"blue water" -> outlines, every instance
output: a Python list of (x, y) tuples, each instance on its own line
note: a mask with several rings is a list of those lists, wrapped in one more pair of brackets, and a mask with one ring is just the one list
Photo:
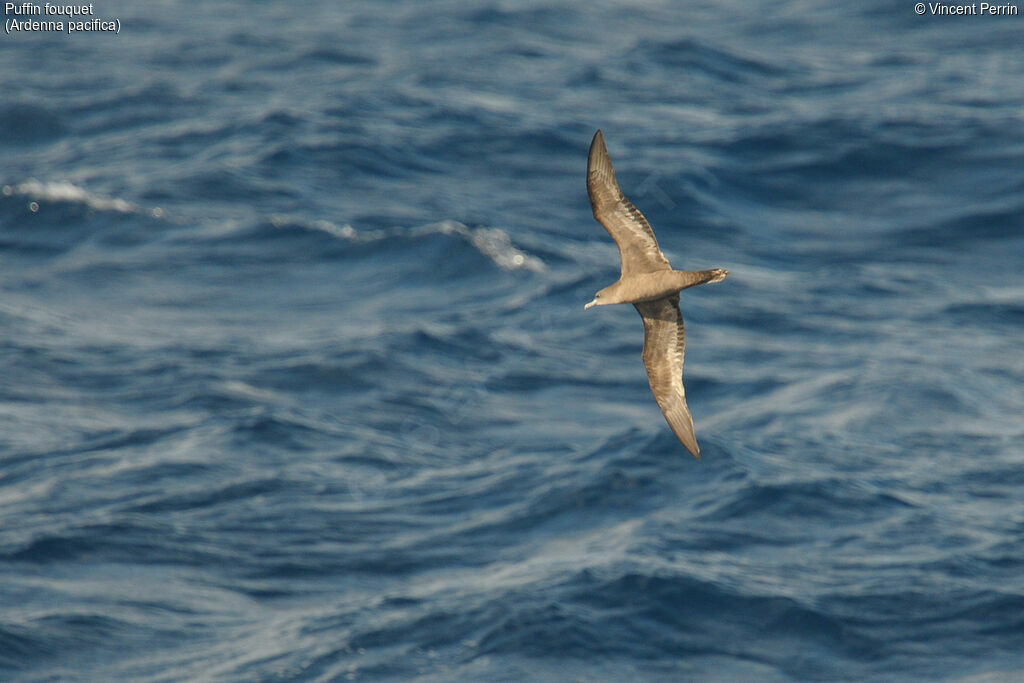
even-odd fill
[[(1024, 678), (1024, 418), (1024, 17), (916, 16), (911, 2), (474, 2), (134, 3), (94, 2), (96, 18), (120, 19), (121, 33), (0, 35), (0, 679), (33, 681), (450, 680), (1008, 680)], [(643, 325), (631, 307), (581, 308), (619, 273), (616, 247), (591, 216), (583, 179), (590, 136), (602, 127), (623, 188), (649, 219), (674, 267), (730, 269), (728, 280), (682, 293), (688, 340), (685, 381), (703, 457), (694, 461), (671, 433), (650, 394), (640, 357)]]

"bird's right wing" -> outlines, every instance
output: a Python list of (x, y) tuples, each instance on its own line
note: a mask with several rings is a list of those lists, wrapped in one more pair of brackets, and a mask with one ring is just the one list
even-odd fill
[(622, 193), (616, 180), (612, 164), (606, 148), (602, 132), (598, 130), (594, 137), (589, 151), (587, 181), (588, 193), (595, 219), (600, 222), (617, 244), (620, 254), (622, 279), (632, 275), (671, 269), (670, 265), (660, 249), (654, 234), (647, 220)]
[(679, 294), (668, 297), (634, 304), (643, 319), (645, 333), (642, 357), (648, 376), (652, 392), (666, 420), (677, 437), (690, 453), (699, 458), (699, 448), (696, 440), (692, 418), (686, 403), (682, 379), (682, 370), (684, 358), (685, 334), (683, 320), (679, 307)]

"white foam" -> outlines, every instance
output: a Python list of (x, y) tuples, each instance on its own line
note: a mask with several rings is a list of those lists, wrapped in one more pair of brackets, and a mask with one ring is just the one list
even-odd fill
[(292, 226), (297, 226), (312, 229), (320, 230), (333, 236), (351, 241), (371, 241), (367, 235), (358, 235), (354, 229), (350, 225), (346, 224), (340, 226), (329, 221), (325, 220), (321, 220), (310, 222), (303, 222), (294, 220), (284, 216), (275, 214), (270, 217), (270, 222), (274, 227), (281, 228)]
[[(358, 231), (349, 224), (339, 225), (326, 220), (308, 221), (296, 220), (280, 215), (271, 215), (270, 221), (276, 228), (292, 226), (323, 231), (335, 237), (349, 241), (362, 243), (381, 239), (398, 234), (420, 235), (437, 233), (455, 236), (465, 240), (481, 253), (505, 270), (524, 270), (539, 272), (546, 270), (546, 264), (540, 259), (515, 246), (506, 232), (498, 228), (470, 228), (456, 221), (445, 221), (413, 229), (375, 230)], [(32, 211), (38, 211), (38, 201), (57, 201), (83, 204), (94, 210), (127, 213), (142, 213), (144, 209), (124, 199), (99, 196), (67, 181), (41, 182), (34, 178), (21, 183), (2, 186), (3, 196), (17, 195), (29, 197), (34, 200), (31, 204)], [(144, 212), (157, 219), (166, 219), (166, 212), (161, 208), (155, 207)]]
[(323, 231), (333, 236), (355, 243), (364, 243), (402, 234), (417, 236), (437, 233), (454, 236), (465, 240), (481, 253), (489, 258), (497, 265), (506, 270), (528, 270), (534, 272), (546, 271), (546, 264), (540, 259), (516, 247), (506, 232), (497, 228), (480, 228), (472, 229), (456, 221), (445, 221), (412, 229), (374, 230), (358, 231), (349, 224), (338, 225), (326, 220), (308, 221), (298, 220), (275, 214), (269, 219), (275, 227), (298, 227)]
[(506, 232), (498, 228), (481, 228), (471, 229), (464, 225), (455, 221), (444, 221), (437, 224), (426, 226), (420, 230), (426, 232), (439, 232), (443, 234), (457, 235), (465, 239), (480, 252), (490, 258), (500, 267), (507, 270), (517, 270), (522, 269), (538, 272), (545, 270), (546, 266), (542, 260), (525, 252), (514, 245)]
[[(56, 182), (42, 182), (35, 179), (30, 179), (24, 182), (14, 185), (5, 185), (2, 190), (4, 196), (18, 195), (31, 197), (36, 200), (58, 201), (84, 204), (93, 210), (108, 211), (114, 211), (124, 213), (134, 213), (138, 211), (137, 206), (123, 199), (102, 197), (91, 193), (69, 182), (60, 181)], [(163, 213), (161, 209), (153, 209), (153, 217), (161, 217)]]

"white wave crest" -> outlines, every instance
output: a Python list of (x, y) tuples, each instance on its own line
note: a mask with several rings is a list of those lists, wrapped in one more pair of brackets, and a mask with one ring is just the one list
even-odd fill
[(109, 198), (98, 196), (69, 182), (42, 182), (35, 179), (30, 179), (24, 182), (13, 185), (5, 185), (2, 189), (3, 195), (8, 196), (17, 195), (28, 196), (37, 200), (59, 201), (86, 204), (89, 208), (102, 211), (115, 211), (123, 213), (133, 213), (138, 211), (138, 207), (130, 202), (117, 198)]
[(353, 242), (364, 243), (402, 234), (416, 236), (439, 233), (458, 237), (465, 240), (481, 253), (489, 258), (497, 265), (506, 270), (528, 270), (534, 272), (546, 271), (546, 264), (539, 258), (530, 254), (515, 246), (506, 232), (497, 228), (470, 228), (456, 221), (445, 221), (412, 229), (372, 230), (358, 231), (350, 225), (338, 225), (326, 220), (304, 221), (274, 214), (270, 220), (275, 227), (296, 227), (319, 230), (340, 238)]
[(547, 266), (538, 258), (529, 254), (515, 246), (506, 232), (498, 228), (480, 228), (472, 229), (455, 221), (444, 221), (419, 229), (425, 232), (438, 232), (448, 235), (457, 235), (465, 239), (480, 252), (490, 258), (500, 267), (507, 270), (516, 270), (523, 269), (541, 273)]

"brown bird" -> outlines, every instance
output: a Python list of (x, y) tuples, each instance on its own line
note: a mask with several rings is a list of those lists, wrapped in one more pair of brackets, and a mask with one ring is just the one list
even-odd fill
[(686, 403), (682, 377), (685, 341), (684, 323), (679, 307), (679, 291), (693, 286), (721, 281), (729, 274), (727, 270), (674, 271), (661, 251), (648, 221), (620, 191), (602, 133), (598, 129), (591, 144), (588, 162), (587, 187), (594, 217), (607, 231), (618, 246), (621, 263), (621, 275), (617, 282), (597, 292), (594, 299), (583, 308), (632, 302), (643, 320), (645, 334), (642, 355), (652, 392), (671, 429), (690, 453), (699, 458), (699, 449), (695, 436), (692, 418)]

